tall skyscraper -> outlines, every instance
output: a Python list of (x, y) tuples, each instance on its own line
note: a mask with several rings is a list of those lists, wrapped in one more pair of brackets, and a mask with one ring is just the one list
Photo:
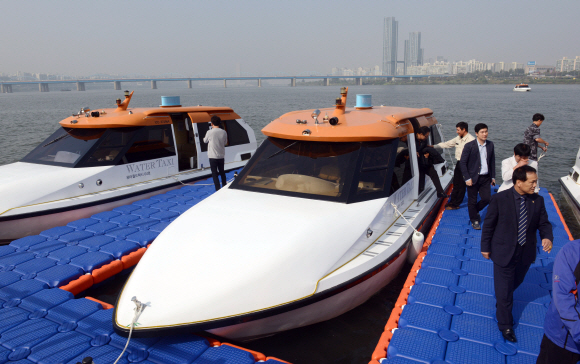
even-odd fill
[(395, 17), (388, 17), (384, 19), (384, 29), (383, 52), (383, 75), (396, 75), (397, 65), (398, 36), (398, 23), (395, 19)]
[(405, 65), (405, 73), (407, 74), (408, 67), (415, 66), (419, 66), (423, 65), (423, 50), (421, 47), (421, 32), (412, 32), (408, 34), (410, 39), (405, 41), (405, 55), (404, 59)]

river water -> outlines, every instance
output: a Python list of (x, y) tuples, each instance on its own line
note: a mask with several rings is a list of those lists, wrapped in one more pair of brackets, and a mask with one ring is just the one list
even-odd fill
[[(501, 183), (501, 161), (513, 154), (513, 146), (523, 141), (523, 132), (531, 123), (532, 115), (537, 112), (544, 114), (546, 119), (541, 128), (543, 138), (550, 143), (547, 156), (540, 161), (540, 186), (548, 189), (556, 198), (575, 237), (580, 237), (580, 227), (575, 223), (570, 209), (560, 197), (559, 177), (566, 175), (573, 164), (580, 144), (578, 101), (580, 97), (580, 85), (533, 85), (533, 92), (513, 92), (511, 85), (391, 85), (387, 86), (349, 86), (348, 107), (355, 104), (355, 94), (372, 94), (373, 104), (419, 108), (431, 108), (443, 128), (446, 139), (454, 137), (456, 122), (463, 121), (468, 122), (472, 135), (475, 124), (482, 122), (489, 126), (489, 140), (495, 142), (497, 183)], [(297, 363), (367, 363), (378, 340), (410, 268), (407, 264), (397, 279), (363, 305), (335, 319), (243, 344), (247, 348)], [(273, 119), (289, 111), (327, 107), (332, 107), (335, 98), (339, 96), (339, 87), (285, 87), (281, 86), (251, 87), (212, 87), (178, 88), (177, 83), (158, 83), (160, 89), (137, 88), (130, 107), (148, 107), (159, 105), (161, 96), (180, 96), (182, 105), (230, 106), (254, 128), (259, 143), (264, 137), (259, 131)], [(121, 91), (96, 89), (83, 92), (22, 92), (0, 95), (0, 165), (18, 161), (56, 129), (60, 120), (85, 107), (95, 110), (115, 106), (115, 99), (123, 96)], [(114, 288), (109, 294), (112, 301), (116, 292)]]

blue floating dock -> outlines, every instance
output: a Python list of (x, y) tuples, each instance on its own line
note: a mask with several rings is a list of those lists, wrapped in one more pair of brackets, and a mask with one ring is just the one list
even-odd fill
[(493, 263), (483, 258), (480, 252), (481, 232), (471, 228), (465, 199), (459, 210), (446, 210), (443, 214), (420, 268), (416, 275), (415, 280), (398, 320), (398, 328), (394, 329), (386, 351), (386, 358), (374, 358), (383, 364), (414, 363), (501, 363), (535, 363), (538, 355), (543, 334), (544, 317), (551, 299), (551, 277), (553, 262), (558, 251), (570, 240), (557, 209), (550, 195), (544, 188), (539, 193), (544, 199), (549, 217), (554, 229), (554, 247), (549, 254), (542, 250), (538, 234), (538, 254), (522, 284), (514, 293), (514, 329), (518, 339), (517, 344), (505, 341), (497, 327), (493, 279)]
[[(35, 363), (39, 364), (70, 363), (74, 364), (89, 356), (98, 364), (113, 363), (122, 352), (127, 339), (114, 333), (112, 322), (113, 309), (104, 309), (100, 303), (86, 298), (75, 299), (72, 293), (57, 288), (68, 283), (151, 243), (171, 221), (214, 192), (213, 184), (207, 186), (202, 184), (188, 185), (178, 189), (86, 218), (44, 231), (40, 234), (19, 239), (6, 246), (0, 246), (0, 363)], [(272, 364), (285, 362), (194, 335), (142, 339), (132, 338), (129, 346), (119, 363), (193, 363), (252, 364), (259, 360)], [(228, 180), (233, 178), (234, 171), (227, 173)]]

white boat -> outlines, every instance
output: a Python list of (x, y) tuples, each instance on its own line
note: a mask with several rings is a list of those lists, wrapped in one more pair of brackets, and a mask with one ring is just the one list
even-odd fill
[(578, 223), (580, 224), (580, 183), (579, 179), (580, 171), (580, 148), (576, 157), (574, 166), (570, 170), (568, 175), (560, 178), (559, 181), (561, 185), (562, 195), (567, 202), (573, 212)]
[(524, 92), (528, 92), (532, 90), (528, 84), (517, 84), (516, 86), (515, 84), (513, 91)]
[[(113, 316), (114, 330), (127, 337), (134, 315), (133, 297), (147, 305), (132, 332), (134, 337), (206, 330), (227, 339), (246, 340), (331, 319), (363, 303), (395, 277), (406, 259), (413, 229), (427, 229), (440, 201), (431, 180), (427, 178), (424, 191), (419, 191), (419, 173), (414, 132), (419, 126), (428, 126), (432, 129), (430, 143), (442, 141), (440, 127), (431, 110), (393, 107), (371, 107), (370, 102), (346, 109), (347, 89), (343, 88), (334, 108), (290, 112), (273, 121), (261, 131), (268, 137), (233, 182), (181, 215), (162, 232), (141, 259), (120, 293)], [(448, 186), (453, 179), (445, 161), (435, 166), (443, 186)]]
[(194, 180), (211, 176), (206, 145), (203, 141), (211, 116), (220, 115), (228, 135), (228, 144), (225, 157), (225, 169), (230, 170), (244, 166), (256, 149), (256, 141), (253, 129), (229, 107), (181, 107), (178, 96), (163, 97), (161, 107), (143, 108), (128, 108), (133, 93), (126, 92), (125, 101), (117, 100), (117, 108), (97, 111), (85, 108), (78, 113), (61, 121), (58, 129), (19, 162), (0, 166), (0, 241), (8, 241), (25, 236), (37, 234), (41, 231), (101, 212), (176, 188)]

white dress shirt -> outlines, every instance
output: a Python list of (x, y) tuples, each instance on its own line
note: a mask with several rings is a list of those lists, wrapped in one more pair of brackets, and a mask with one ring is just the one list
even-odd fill
[(478, 140), (476, 143), (478, 145), (481, 162), (481, 167), (479, 173), (479, 175), (487, 175), (488, 173), (487, 151), (486, 146), (486, 142), (483, 143), (483, 145), (481, 145)]
[(461, 158), (461, 155), (465, 144), (475, 139), (471, 134), (468, 133), (463, 137), (458, 136), (448, 141), (439, 143), (434, 146), (446, 149), (456, 147), (455, 153), (455, 157), (458, 162)]
[[(512, 179), (514, 168), (517, 164), (516, 160), (514, 155), (502, 161), (502, 178), (503, 182), (498, 191), (499, 192), (506, 190), (513, 187), (513, 183)], [(536, 161), (528, 160), (528, 165), (536, 169), (537, 171), (538, 164)]]

